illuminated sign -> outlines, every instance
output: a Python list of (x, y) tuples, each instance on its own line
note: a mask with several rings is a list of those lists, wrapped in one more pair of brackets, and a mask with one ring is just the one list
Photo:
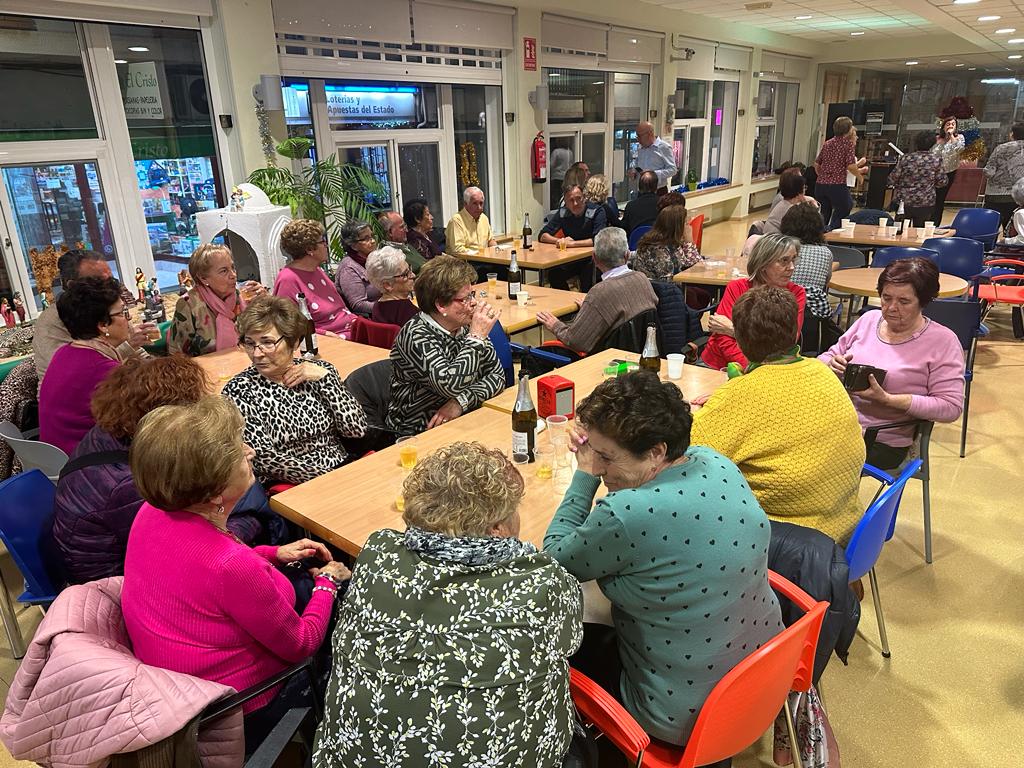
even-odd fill
[(415, 125), (419, 121), (417, 107), (419, 89), (413, 87), (327, 86), (326, 93), (328, 114), (332, 124), (360, 124), (385, 122), (392, 125), (401, 124)]

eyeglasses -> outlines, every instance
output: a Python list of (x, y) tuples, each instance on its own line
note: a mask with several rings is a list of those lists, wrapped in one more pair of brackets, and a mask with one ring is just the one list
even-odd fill
[(253, 342), (252, 340), (243, 338), (238, 342), (248, 354), (253, 354), (257, 348), (265, 354), (272, 353), (280, 342), (285, 338), (283, 336), (272, 342)]
[(407, 268), (406, 270), (401, 273), (392, 276), (388, 279), (396, 280), (397, 279), (411, 278), (415, 277), (415, 273), (411, 268)]
[(373, 235), (372, 234), (357, 239), (355, 242), (363, 242), (374, 241), (375, 239)]
[(464, 297), (460, 298), (453, 298), (452, 301), (454, 302), (458, 302), (464, 305), (476, 301), (477, 291), (472, 291)]
[(794, 257), (782, 258), (775, 262), (784, 267), (795, 266), (798, 262), (798, 257)]
[(113, 313), (108, 313), (108, 319), (112, 321), (117, 319), (118, 317), (122, 317), (126, 319), (130, 319), (130, 309), (127, 307), (123, 307), (120, 311)]

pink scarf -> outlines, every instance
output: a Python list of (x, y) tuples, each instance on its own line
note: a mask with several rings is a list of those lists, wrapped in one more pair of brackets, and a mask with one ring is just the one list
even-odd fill
[(209, 288), (201, 283), (194, 286), (200, 297), (214, 315), (217, 351), (235, 347), (238, 343), (238, 334), (235, 323), (237, 312), (238, 295), (236, 291), (227, 299), (222, 299)]

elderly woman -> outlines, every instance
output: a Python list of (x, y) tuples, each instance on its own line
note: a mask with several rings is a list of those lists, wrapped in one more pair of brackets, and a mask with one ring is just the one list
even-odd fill
[(367, 260), (366, 269), (369, 280), (381, 293), (380, 297), (374, 304), (370, 319), (376, 322), (400, 326), (419, 313), (419, 309), (410, 299), (414, 285), (415, 275), (409, 266), (402, 251), (393, 246), (384, 246), (370, 254)]
[(442, 249), (431, 239), (430, 234), (433, 230), (434, 220), (427, 201), (421, 198), (416, 198), (407, 202), (403, 209), (403, 215), (407, 228), (407, 244), (417, 250), (423, 257), (425, 261), (441, 255)]
[[(863, 513), (858, 496), (860, 476), (865, 457), (857, 415), (840, 381), (816, 359), (801, 357), (796, 342), (797, 302), (787, 290), (765, 285), (745, 292), (735, 303), (732, 314), (736, 339), (749, 363), (746, 374), (731, 381), (714, 392), (694, 417), (692, 441), (722, 453), (738, 466), (768, 517), (820, 530), (842, 544), (846, 542)], [(785, 424), (785, 429), (772, 428), (764, 422), (764, 414), (771, 414), (772, 424)]]
[[(243, 690), (318, 652), (326, 635), (338, 587), (350, 574), (344, 565), (333, 561), (325, 545), (304, 538), (288, 545), (251, 548), (237, 540), (227, 528), (228, 513), (253, 483), (250, 448), (242, 441), (243, 420), (232, 402), (212, 395), (190, 405), (160, 407), (142, 418), (130, 450), (131, 473), (144, 500), (129, 533), (121, 604), (133, 651), (142, 663), (174, 670)], [(300, 687), (290, 685), (269, 691), (243, 705), (247, 746), (260, 742), (287, 709), (302, 702)], [(300, 615), (295, 611), (295, 587), (277, 567), (316, 557), (325, 563), (316, 574), (311, 598)]]
[[(892, 197), (895, 205), (902, 205), (905, 217), (911, 220), (913, 227), (923, 227), (927, 220), (932, 220), (936, 208), (937, 194), (937, 187), (945, 188), (948, 182), (947, 174), (942, 168), (942, 158), (931, 150), (935, 144), (935, 136), (933, 132), (923, 131), (915, 135), (914, 141), (915, 151), (904, 154), (890, 173), (886, 184), (894, 188)], [(940, 205), (938, 214), (941, 220), (942, 206)], [(942, 190), (943, 201), (945, 196), (945, 189)]]
[(803, 203), (811, 203), (817, 211), (817, 202), (805, 195), (806, 185), (804, 178), (800, 169), (792, 167), (783, 172), (779, 182), (779, 200), (774, 202), (769, 214), (763, 225), (759, 234), (771, 234), (780, 232), (781, 223), (783, 218), (793, 206)]
[(39, 398), (40, 439), (59, 447), (70, 455), (95, 422), (89, 406), (96, 386), (121, 362), (116, 348), (128, 339), (131, 331), (128, 319), (129, 313), (122, 300), (120, 284), (112, 278), (88, 277), (75, 280), (57, 299), (57, 308), (60, 319), (73, 340), (55, 352), (40, 387)]
[(652, 280), (671, 280), (672, 276), (702, 261), (702, 257), (692, 239), (692, 235), (685, 207), (676, 205), (661, 209), (651, 229), (641, 237), (631, 263), (632, 269), (642, 273)]
[[(244, 306), (237, 287), (237, 275), (230, 250), (225, 245), (205, 244), (196, 249), (189, 260), (188, 269), (195, 287), (177, 301), (168, 336), (168, 348), (171, 353), (181, 352), (190, 356), (196, 356), (235, 347), (238, 342), (234, 322)], [(266, 288), (254, 281), (248, 281), (241, 287), (254, 297), (266, 293)]]
[(780, 222), (781, 234), (800, 240), (797, 263), (792, 275), (792, 282), (805, 288), (806, 309), (814, 316), (821, 319), (831, 317), (831, 308), (828, 301), (828, 285), (832, 272), (833, 255), (824, 238), (824, 224), (817, 206), (809, 201), (791, 206)]
[(748, 277), (735, 279), (728, 283), (715, 314), (711, 318), (709, 325), (712, 334), (702, 354), (702, 364), (715, 369), (723, 369), (729, 362), (736, 362), (742, 367), (747, 366), (747, 359), (733, 337), (731, 314), (735, 301), (750, 288), (761, 285), (770, 285), (786, 289), (795, 297), (798, 307), (796, 331), (802, 327), (805, 302), (805, 289), (792, 281), (798, 259), (800, 241), (796, 238), (779, 234), (762, 236), (753, 247), (747, 263)]
[[(848, 363), (867, 364), (886, 371), (884, 386), (872, 375), (868, 377), (869, 388), (850, 394), (863, 429), (890, 423), (919, 419), (940, 422), (954, 422), (962, 413), (964, 358), (960, 343), (954, 332), (924, 316), (921, 310), (938, 295), (939, 273), (934, 261), (913, 257), (892, 262), (880, 274), (877, 286), (882, 306), (861, 316), (831, 348), (819, 357), (842, 379)], [(874, 444), (868, 446), (867, 462), (883, 469), (896, 468), (906, 457), (913, 439), (913, 426), (905, 426), (881, 430)]]
[(476, 278), (475, 270), (466, 262), (452, 256), (439, 256), (425, 264), (415, 282), (415, 293), (420, 312), (403, 326), (391, 350), (392, 374), (391, 399), (385, 425), (401, 435), (415, 434), (454, 419), (502, 391), (505, 386), (505, 373), (488, 336), (500, 313), (484, 301), (478, 302), (472, 285)]
[(346, 254), (338, 266), (335, 281), (339, 292), (353, 312), (368, 318), (372, 311), (373, 303), (380, 297), (380, 291), (369, 282), (366, 272), (366, 261), (369, 255), (377, 246), (376, 239), (369, 224), (358, 220), (350, 220), (341, 228), (341, 238)]
[(954, 116), (944, 118), (937, 135), (931, 147), (931, 152), (941, 159), (941, 171), (946, 177), (946, 184), (941, 185), (936, 191), (934, 208), (930, 220), (934, 221), (936, 226), (940, 225), (943, 217), (945, 200), (949, 189), (953, 184), (961, 159), (961, 155), (965, 147), (965, 138), (963, 134), (958, 132), (958, 122)]
[(245, 420), (245, 440), (254, 450), (253, 468), (261, 483), (283, 482), (298, 484), (326, 473), (342, 465), (348, 456), (341, 439), (362, 437), (366, 428), (365, 414), (359, 403), (344, 386), (335, 367), (331, 363), (317, 359), (304, 361), (297, 356), (308, 323), (294, 303), (285, 298), (268, 296), (255, 301), (238, 317), (238, 340), (253, 364), (225, 384), (222, 393), (236, 404)]
[(325, 229), (320, 222), (307, 219), (291, 220), (281, 231), (281, 248), (290, 258), (289, 263), (280, 271), (274, 285), (273, 294), (297, 301), (298, 293), (304, 294), (307, 307), (313, 319), (317, 332), (349, 338), (357, 318), (347, 307), (337, 289), (322, 268), (330, 256)]
[(373, 756), (368, 764), (413, 768), (429, 765), (435, 755), (446, 754), (446, 765), (518, 765), (542, 768), (559, 766), (569, 744), (574, 716), (568, 689), (568, 658), (579, 645), (582, 625), (581, 587), (551, 556), (518, 539), (520, 525), (518, 507), (524, 492), (524, 480), (501, 451), (473, 443), (458, 442), (441, 448), (417, 465), (403, 485), (405, 533), (384, 529), (371, 535), (361, 550), (333, 638), (334, 664), (314, 754), (315, 765), (356, 765), (364, 756)]
[[(63, 558), (64, 571), (70, 583), (83, 583), (104, 577), (122, 575), (129, 530), (143, 501), (133, 479), (128, 462), (129, 449), (139, 421), (150, 411), (164, 405), (192, 404), (210, 393), (210, 383), (203, 369), (192, 359), (182, 355), (158, 358), (130, 358), (113, 370), (97, 387), (92, 398), (92, 410), (96, 423), (79, 444), (58, 480), (54, 508), (53, 538)], [(262, 489), (256, 485), (232, 511), (227, 523), (228, 530), (250, 545), (256, 541), (273, 543), (284, 530), (284, 523), (270, 512)]]
[(584, 188), (584, 198), (588, 203), (592, 202), (602, 206), (605, 210), (607, 226), (619, 226), (620, 214), (617, 201), (611, 195), (611, 184), (608, 178), (602, 174), (595, 174), (587, 179)]
[[(767, 580), (768, 520), (735, 464), (709, 448), (690, 445), (691, 414), (677, 387), (647, 370), (605, 380), (579, 403), (570, 447), (576, 449), (578, 468), (544, 538), (544, 548), (581, 581), (595, 580), (611, 603), (618, 653), (600, 653), (604, 638), (589, 624), (581, 650), (571, 664), (603, 684), (652, 736), (672, 744), (685, 744), (707, 694), (727, 672), (782, 629), (780, 608)], [(594, 501), (602, 479), (608, 494)]]

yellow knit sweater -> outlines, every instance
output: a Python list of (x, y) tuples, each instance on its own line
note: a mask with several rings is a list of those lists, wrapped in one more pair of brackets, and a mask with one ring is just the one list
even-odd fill
[(863, 513), (858, 496), (861, 469), (865, 459), (865, 448), (855, 409), (838, 378), (824, 364), (813, 358), (786, 364), (761, 366), (719, 388), (694, 416), (692, 443), (711, 447), (731, 459), (739, 467), (768, 517), (817, 529), (844, 545)]

